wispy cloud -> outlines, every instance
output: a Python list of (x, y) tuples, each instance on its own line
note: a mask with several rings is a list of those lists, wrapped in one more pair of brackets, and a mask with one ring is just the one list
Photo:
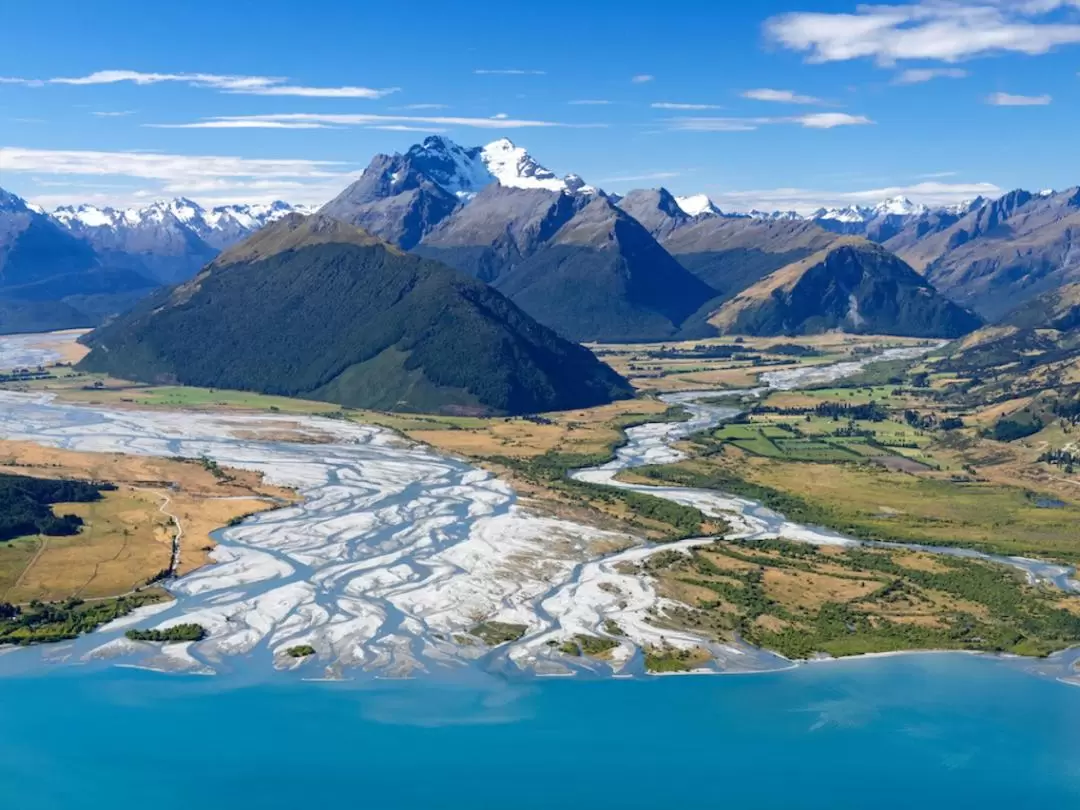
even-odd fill
[(42, 79), (31, 79), (12, 77), (0, 77), (0, 83), (17, 84), (34, 87), (50, 85), (62, 85), (81, 86), (132, 83), (138, 85), (151, 85), (163, 83), (180, 83), (196, 87), (215, 89), (225, 93), (272, 96), (291, 96), (325, 98), (350, 98), (379, 99), (398, 91), (396, 87), (378, 89), (355, 86), (315, 87), (287, 84), (288, 79), (281, 77), (215, 74), (203, 73), (155, 73), (125, 70), (102, 70), (80, 77), (62, 77)]
[(992, 183), (945, 183), (932, 181), (907, 185), (882, 187), (855, 191), (830, 191), (799, 188), (785, 188), (739, 191), (718, 191), (710, 193), (711, 199), (725, 210), (747, 211), (754, 209), (768, 211), (783, 210), (808, 214), (822, 207), (842, 207), (852, 205), (871, 205), (892, 197), (903, 196), (927, 205), (946, 205), (958, 203), (978, 196), (995, 197), (1003, 193), (1001, 188)]
[(917, 176), (921, 179), (939, 179), (956, 176), (959, 173), (955, 171), (945, 171), (943, 172), (939, 172), (925, 173)]
[(1006, 52), (1016, 52), (1031, 55), (1044, 54), (1061, 45), (1080, 43), (1080, 25), (1044, 16), (1062, 7), (1080, 5), (1073, 0), (922, 0), (910, 4), (859, 5), (854, 13), (795, 12), (772, 17), (764, 23), (767, 38), (783, 47), (807, 54), (808, 61), (820, 63), (871, 57), (885, 67), (903, 60), (935, 60), (949, 62)]
[(113, 117), (126, 117), (135, 114), (135, 111), (131, 110), (126, 110), (124, 111), (93, 111), (91, 114), (97, 117), (102, 117), (106, 118)]
[(566, 103), (571, 105), (590, 106), (600, 106), (613, 104), (610, 100), (596, 99), (580, 99), (578, 100), (572, 100)]
[(367, 129), (376, 130), (400, 132), (442, 133), (448, 131), (444, 128), (430, 127), (423, 127), (394, 124), (387, 125), (377, 125), (366, 127)]
[(920, 68), (904, 70), (894, 78), (894, 84), (905, 85), (924, 83), (939, 78), (963, 79), (969, 76), (969, 72), (963, 69), (955, 68)]
[(300, 130), (333, 129), (341, 127), (312, 121), (241, 120), (230, 120), (225, 119), (187, 124), (179, 124), (175, 125), (150, 123), (141, 125), (146, 128), (169, 129), (255, 129)]
[(743, 98), (760, 101), (806, 105), (820, 105), (826, 103), (821, 99), (813, 96), (800, 94), (790, 90), (782, 90), (767, 88), (745, 90), (742, 94)]
[(1052, 104), (1052, 96), (1048, 94), (1033, 96), (1011, 94), (1003, 92), (996, 92), (986, 97), (986, 103), (995, 106), (1045, 106)]
[(682, 176), (683, 173), (679, 171), (657, 171), (638, 174), (618, 175), (605, 178), (601, 178), (598, 182), (605, 183), (618, 183), (635, 182), (670, 179)]
[(229, 90), (225, 92), (266, 96), (291, 96), (311, 98), (346, 98), (379, 99), (399, 91), (399, 87), (394, 87), (379, 89), (349, 86), (337, 87), (316, 87), (285, 85), (274, 85), (249, 89)]
[(650, 105), (653, 109), (676, 110), (684, 110), (688, 111), (701, 110), (724, 109), (721, 105), (698, 103), (657, 102)]
[(416, 111), (423, 110), (437, 110), (448, 109), (450, 105), (437, 103), (416, 103), (399, 106), (392, 109), (401, 110), (412, 110)]
[(655, 76), (648, 74), (638, 74), (631, 77), (631, 82), (637, 84), (647, 83), (655, 80)]
[[(356, 167), (340, 162), (299, 159), (256, 159), (215, 155), (183, 155), (153, 152), (114, 152), (71, 150), (48, 150), (0, 146), (0, 160), (6, 175), (26, 175), (39, 185), (60, 188), (64, 182), (70, 183), (73, 192), (63, 201), (77, 201), (86, 197), (84, 184), (73, 178), (86, 177), (123, 179), (142, 184), (141, 188), (114, 186), (107, 181), (96, 185), (101, 189), (117, 188), (109, 198), (115, 203), (125, 203), (138, 196), (151, 197), (213, 192), (216, 198), (231, 201), (267, 201), (285, 196), (294, 202), (311, 203), (322, 202), (336, 194), (358, 174)], [(65, 195), (50, 190), (51, 202)]]
[(669, 119), (670, 129), (684, 131), (740, 132), (756, 130), (762, 126), (775, 125), (797, 125), (811, 129), (831, 129), (836, 127), (870, 125), (873, 121), (865, 116), (842, 113), (816, 113), (799, 116), (767, 117), (690, 117)]
[(480, 75), (524, 75), (541, 76), (547, 73), (545, 70), (521, 69), (476, 69), (473, 74)]
[(264, 128), (268, 125), (284, 128), (314, 128), (340, 126), (355, 126), (404, 125), (409, 126), (426, 125), (488, 129), (543, 128), (549, 127), (588, 128), (606, 127), (606, 124), (573, 124), (542, 120), (510, 118), (501, 113), (494, 117), (418, 116), (379, 114), (348, 114), (287, 113), (283, 114), (239, 116), (219, 116), (186, 123), (160, 123), (143, 125), (154, 128), (183, 129), (225, 129)]

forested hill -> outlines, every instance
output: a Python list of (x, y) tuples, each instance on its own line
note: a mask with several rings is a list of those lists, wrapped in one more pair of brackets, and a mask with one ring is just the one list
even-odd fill
[(487, 285), (433, 261), (406, 254), (359, 229), (320, 215), (306, 218), (293, 215), (269, 227), (217, 259), (190, 282), (158, 293), (139, 307), (86, 337), (91, 350), (81, 367), (129, 379), (248, 390), (326, 400), (347, 406), (411, 411), (512, 414), (590, 406), (632, 395), (631, 386), (584, 348), (560, 338)]

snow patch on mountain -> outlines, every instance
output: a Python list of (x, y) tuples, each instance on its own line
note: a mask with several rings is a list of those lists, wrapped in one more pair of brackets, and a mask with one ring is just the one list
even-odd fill
[(595, 190), (588, 186), (576, 175), (570, 175), (565, 178), (560, 178), (551, 171), (537, 162), (524, 148), (516, 146), (509, 139), (501, 138), (488, 144), (480, 149), (480, 158), (492, 178), (503, 186), (515, 188), (532, 188), (560, 192), (572, 192), (587, 193)]
[(681, 210), (687, 214), (694, 217), (705, 215), (721, 215), (720, 209), (716, 207), (709, 197), (703, 193), (694, 195), (682, 197), (675, 197), (676, 202)]

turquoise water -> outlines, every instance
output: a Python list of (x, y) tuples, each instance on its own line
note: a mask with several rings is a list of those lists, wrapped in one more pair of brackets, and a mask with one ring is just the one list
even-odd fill
[(426, 808), (595, 808), (913, 808), (1077, 806), (1080, 801), (1080, 689), (1026, 674), (1006, 664), (965, 656), (926, 655), (831, 663), (766, 675), (602, 680), (545, 679), (513, 683), (492, 679), (468, 685), (378, 681), (362, 685), (274, 681), (239, 686), (231, 679), (166, 676), (129, 669), (85, 671), (60, 668), (35, 677), (0, 679), (0, 807), (14, 810), (151, 808)]

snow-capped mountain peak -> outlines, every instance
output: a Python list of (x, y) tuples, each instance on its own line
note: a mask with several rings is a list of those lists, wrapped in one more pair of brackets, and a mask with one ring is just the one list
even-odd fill
[(158, 200), (143, 207), (119, 209), (91, 205), (61, 206), (52, 212), (52, 218), (67, 229), (83, 236), (114, 234), (129, 234), (148, 231), (174, 232), (182, 237), (185, 233), (193, 234), (214, 247), (224, 247), (245, 237), (256, 230), (290, 213), (311, 213), (309, 208), (278, 201), (267, 204), (239, 204), (220, 206), (208, 210), (188, 198), (177, 198), (170, 200)]
[(409, 149), (406, 156), (412, 165), (448, 191), (462, 199), (469, 199), (494, 179), (482, 160), (480, 147), (465, 148), (446, 138), (439, 136), (430, 136), (421, 143)]
[(689, 196), (675, 198), (676, 202), (681, 210), (687, 214), (693, 217), (704, 215), (720, 215), (721, 211), (714, 204), (708, 196), (704, 194), (698, 194)]
[(480, 158), (492, 178), (503, 186), (515, 188), (538, 188), (553, 191), (574, 191), (586, 193), (595, 191), (576, 175), (569, 175), (565, 178), (560, 178), (551, 171), (537, 162), (524, 148), (517, 146), (507, 138), (502, 138), (488, 144), (480, 149)]
[(76, 206), (62, 206), (56, 209), (52, 213), (53, 218), (70, 228), (79, 226), (90, 227), (112, 227), (116, 225), (119, 212), (109, 208), (102, 209), (90, 204), (83, 204)]
[[(525, 149), (517, 146), (507, 138), (501, 138), (484, 146), (463, 147), (448, 138), (440, 136), (430, 136), (421, 143), (410, 148), (404, 157), (408, 165), (462, 200), (468, 200), (485, 187), (493, 183), (512, 188), (534, 188), (575, 193), (591, 193), (595, 191), (578, 176), (573, 174), (560, 178), (533, 158)], [(401, 178), (395, 175), (394, 182)]]
[(38, 214), (44, 213), (40, 207), (28, 202), (22, 198), (12, 193), (0, 188), (0, 212), (11, 213), (23, 213), (30, 212)]
[(752, 209), (747, 215), (749, 218), (773, 221), (800, 221), (805, 218), (797, 212), (792, 210), (784, 211), (776, 210), (778, 211), (767, 212), (756, 209)]
[(874, 214), (879, 216), (884, 215), (913, 216), (918, 216), (929, 212), (928, 206), (916, 204), (909, 199), (901, 195), (891, 198), (880, 203), (873, 208)]
[(846, 224), (863, 223), (874, 216), (874, 209), (868, 207), (849, 206), (842, 208), (819, 209), (810, 217), (815, 220), (835, 221)]

